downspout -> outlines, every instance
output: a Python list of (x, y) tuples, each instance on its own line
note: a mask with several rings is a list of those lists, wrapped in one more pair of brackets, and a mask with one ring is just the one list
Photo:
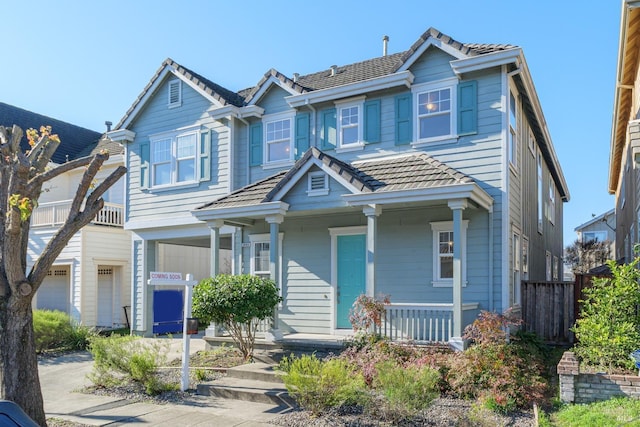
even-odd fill
[(313, 144), (312, 145), (310, 140), (310, 146), (317, 147), (316, 134), (316, 118), (317, 112), (315, 108), (309, 101), (307, 98), (305, 104), (312, 112), (312, 120), (310, 125), (311, 127), (311, 139), (313, 140)]
[[(251, 182), (250, 177), (250, 167), (251, 169), (250, 163), (251, 165), (250, 156), (250, 150), (247, 150), (246, 159), (245, 158), (246, 162), (245, 161), (246, 167), (246, 176), (244, 185), (247, 185)], [(244, 124), (245, 124), (247, 131), (247, 140), (249, 140), (249, 124), (247, 120), (241, 117), (239, 113), (237, 112), (231, 117), (234, 117), (240, 121)]]

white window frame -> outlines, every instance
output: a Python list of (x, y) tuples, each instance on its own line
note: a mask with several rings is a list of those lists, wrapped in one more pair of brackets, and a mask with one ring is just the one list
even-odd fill
[[(594, 240), (598, 242), (603, 242), (608, 239), (607, 238), (607, 232), (605, 231), (585, 231), (581, 232), (581, 239), (582, 243), (586, 243), (586, 242)], [(593, 237), (588, 237), (591, 236)], [(604, 238), (599, 238), (602, 237)]]
[(512, 241), (512, 259), (513, 263), (512, 267), (513, 273), (513, 304), (518, 306), (521, 302), (521, 260), (522, 256), (520, 234), (519, 230), (514, 228), (512, 236), (513, 240)]
[[(151, 135), (149, 136), (150, 148), (150, 188), (155, 189), (170, 188), (174, 188), (182, 186), (191, 186), (199, 184), (200, 168), (200, 144), (200, 133), (199, 126), (179, 129), (171, 132), (167, 132)], [(194, 164), (194, 172), (192, 180), (178, 181), (178, 165), (179, 161), (191, 158), (191, 156), (182, 158), (178, 158), (177, 148), (178, 144), (178, 138), (192, 136), (194, 137), (194, 155), (192, 156)], [(169, 163), (170, 167), (170, 177), (168, 183), (156, 184), (156, 166)], [(169, 160), (156, 161), (156, 147), (158, 143), (169, 141), (170, 147), (170, 156)]]
[(549, 251), (545, 251), (545, 268), (546, 272), (545, 276), (547, 282), (552, 280), (552, 257), (550, 252)]
[(529, 240), (527, 236), (523, 235), (522, 238), (522, 274), (523, 280), (528, 280), (529, 276)]
[(516, 91), (514, 95), (514, 90), (513, 88), (509, 90), (508, 122), (509, 120), (508, 133), (509, 142), (508, 147), (509, 161), (513, 172), (516, 172), (518, 167), (518, 140), (519, 122), (518, 96)]
[[(179, 79), (174, 79), (170, 81), (169, 80), (167, 89), (168, 91), (167, 97), (167, 102), (168, 108), (173, 108), (180, 107), (182, 103), (182, 81)], [(177, 100), (172, 102), (172, 94), (174, 86), (177, 86), (177, 95), (178, 93)]]
[(543, 177), (542, 156), (541, 151), (537, 149), (536, 163), (537, 185), (537, 228), (539, 233), (542, 234), (543, 232), (543, 207), (544, 203), (543, 194)]
[(549, 176), (549, 192), (548, 190), (549, 195), (548, 218), (551, 224), (555, 225), (556, 201), (555, 187), (553, 179)]
[[(325, 172), (321, 171), (314, 171), (308, 173), (308, 185), (307, 192), (308, 196), (321, 196), (329, 194), (328, 176)], [(318, 181), (318, 178), (322, 178), (323, 182), (322, 188), (313, 188), (313, 183)]]
[[(413, 85), (412, 90), (414, 107), (413, 110), (413, 118), (415, 122), (414, 131), (414, 141), (413, 146), (418, 146), (422, 144), (448, 143), (457, 141), (457, 92), (458, 78), (452, 78), (429, 83)], [(438, 90), (449, 89), (450, 93), (450, 107), (449, 111), (450, 117), (450, 130), (449, 134), (426, 138), (420, 138), (420, 119), (422, 116), (419, 111), (419, 96), (426, 93), (438, 91)]]
[[(364, 96), (356, 98), (351, 98), (345, 101), (335, 102), (337, 123), (337, 146), (336, 151), (341, 152), (353, 150), (363, 149), (364, 145), (364, 138), (363, 134), (364, 130)], [(349, 128), (354, 127), (357, 129), (357, 136), (356, 141), (349, 143), (344, 143), (343, 136), (344, 128), (342, 124), (342, 112), (347, 109), (351, 109), (352, 108), (357, 108), (358, 120), (357, 125), (346, 126)]]
[[(441, 255), (439, 249), (440, 239), (440, 233), (445, 232), (454, 232), (453, 221), (444, 221), (440, 222), (431, 222), (430, 224), (432, 232), (432, 249), (433, 253), (432, 266), (433, 272), (432, 287), (453, 287), (453, 278), (442, 278), (440, 272), (440, 261)], [(461, 224), (462, 232), (461, 240), (462, 244), (461, 252), (462, 264), (462, 285), (466, 286), (466, 273), (467, 267), (466, 256), (467, 236), (468, 220), (463, 220)], [(450, 256), (453, 257), (453, 251)]]
[[(265, 277), (270, 277), (270, 270), (264, 271), (255, 271), (255, 250), (256, 244), (261, 244), (268, 243), (270, 247), (271, 238), (269, 233), (262, 234), (255, 234), (249, 235), (250, 247), (250, 275), (257, 275)], [(279, 289), (280, 296), (282, 296), (282, 290), (283, 286), (282, 281), (283, 274), (282, 267), (282, 257), (284, 233), (280, 232), (278, 235), (278, 252), (279, 274), (277, 281), (277, 285)], [(269, 260), (269, 266), (270, 264), (270, 258)], [(269, 255), (270, 257), (270, 250)]]
[[(262, 120), (263, 126), (263, 143), (264, 165), (270, 167), (277, 167), (292, 164), (294, 159), (294, 141), (295, 131), (294, 124), (295, 112), (286, 112), (277, 114), (265, 115)], [(289, 144), (288, 148), (289, 156), (288, 158), (275, 160), (271, 160), (269, 154), (269, 145), (277, 141), (268, 141), (268, 128), (270, 124), (282, 121), (289, 121), (289, 136), (288, 140)], [(277, 140), (282, 143), (285, 139)]]

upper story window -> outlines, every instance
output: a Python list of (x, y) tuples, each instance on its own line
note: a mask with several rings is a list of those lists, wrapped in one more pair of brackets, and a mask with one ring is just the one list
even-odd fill
[(153, 187), (175, 184), (196, 182), (197, 151), (198, 131), (188, 131), (190, 132), (171, 134), (164, 134), (150, 138), (151, 148), (151, 182)]
[(542, 155), (539, 150), (537, 153), (537, 218), (538, 232), (541, 233), (543, 232), (543, 180), (542, 159)]
[(586, 232), (582, 232), (581, 234), (582, 242), (585, 243), (592, 241), (597, 242), (603, 242), (607, 240), (607, 232), (605, 231), (588, 231)]
[(344, 149), (364, 147), (363, 136), (364, 121), (363, 112), (364, 96), (357, 99), (351, 99), (345, 102), (336, 102), (338, 118), (337, 122), (338, 134), (337, 148), (346, 148)]
[(510, 92), (509, 103), (509, 159), (510, 163), (513, 167), (517, 167), (518, 145), (518, 139), (517, 106), (516, 97), (511, 90)]
[(416, 120), (416, 142), (432, 142), (456, 137), (457, 130), (456, 125), (456, 95), (457, 81), (445, 80), (447, 81), (437, 84), (433, 84), (417, 85), (412, 89), (415, 94), (416, 110), (415, 108)]
[(169, 108), (172, 108), (180, 106), (182, 101), (181, 97), (182, 93), (181, 81), (178, 79), (174, 79), (169, 82), (168, 87), (168, 104)]
[(287, 163), (293, 161), (293, 139), (292, 135), (293, 129), (293, 115), (289, 114), (285, 115), (281, 115), (266, 116), (263, 118), (264, 128), (264, 143), (265, 163)]
[(550, 176), (549, 183), (549, 208), (548, 217), (551, 224), (555, 224), (556, 208), (556, 194), (553, 179), (552, 180)]

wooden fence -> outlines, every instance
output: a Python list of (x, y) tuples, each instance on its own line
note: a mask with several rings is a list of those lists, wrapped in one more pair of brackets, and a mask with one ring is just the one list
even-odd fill
[(575, 282), (543, 282), (523, 281), (521, 286), (522, 298), (522, 315), (524, 322), (524, 327), (526, 331), (534, 332), (547, 343), (558, 344), (574, 344), (575, 336), (570, 330), (574, 325), (580, 311), (580, 301), (584, 299), (583, 292), (584, 288), (589, 287), (593, 278), (604, 276), (598, 275), (584, 274), (586, 275), (576, 275)]

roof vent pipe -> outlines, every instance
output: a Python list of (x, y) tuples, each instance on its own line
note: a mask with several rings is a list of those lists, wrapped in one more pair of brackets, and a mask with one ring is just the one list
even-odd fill
[(330, 67), (331, 71), (331, 76), (335, 76), (337, 73), (337, 65), (333, 65)]
[(107, 132), (110, 132), (111, 130), (112, 122), (110, 121), (105, 121), (105, 124), (107, 128)]
[(387, 56), (388, 46), (389, 36), (385, 35), (384, 34), (382, 41), (383, 39), (383, 56)]
[(293, 82), (296, 83), (298, 82), (299, 77), (299, 73), (293, 73)]

